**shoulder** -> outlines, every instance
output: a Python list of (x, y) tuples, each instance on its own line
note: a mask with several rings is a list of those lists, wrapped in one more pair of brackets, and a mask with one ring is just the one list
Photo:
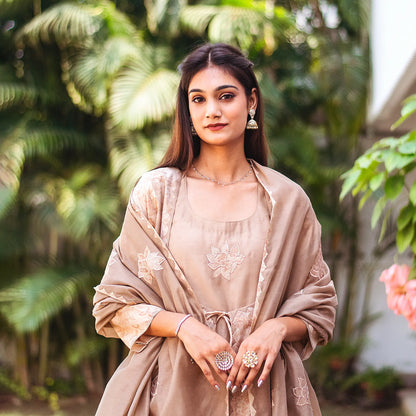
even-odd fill
[(149, 204), (149, 202), (156, 204), (162, 200), (167, 190), (171, 189), (178, 185), (182, 177), (182, 173), (179, 169), (171, 167), (165, 167), (159, 168), (147, 172), (143, 174), (134, 187), (131, 193), (130, 199), (130, 203), (138, 207)]
[(273, 199), (282, 201), (282, 199), (288, 202), (293, 202), (297, 204), (301, 204), (307, 207), (311, 206), (310, 200), (306, 193), (301, 186), (281, 173), (271, 168), (257, 164), (254, 165), (259, 179), (269, 194)]

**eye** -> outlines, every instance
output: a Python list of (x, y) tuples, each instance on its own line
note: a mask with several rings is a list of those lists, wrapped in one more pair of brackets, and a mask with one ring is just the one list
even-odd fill
[(223, 94), (222, 94), (220, 98), (222, 100), (230, 100), (234, 98), (235, 96), (235, 94), (228, 92)]
[(194, 103), (199, 103), (204, 101), (204, 98), (201, 96), (196, 96), (192, 97), (191, 101)]

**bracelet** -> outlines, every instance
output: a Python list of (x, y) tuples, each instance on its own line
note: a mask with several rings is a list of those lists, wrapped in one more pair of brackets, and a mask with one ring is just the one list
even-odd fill
[(182, 325), (187, 319), (191, 317), (191, 316), (192, 315), (188, 314), (182, 318), (179, 322), (175, 331), (175, 336), (177, 336)]

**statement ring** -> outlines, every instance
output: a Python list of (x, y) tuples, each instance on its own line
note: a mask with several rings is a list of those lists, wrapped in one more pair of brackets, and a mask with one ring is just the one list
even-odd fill
[(223, 351), (215, 355), (215, 363), (218, 368), (223, 371), (226, 371), (230, 369), (233, 365), (234, 361), (233, 357), (230, 353), (226, 351)]
[(254, 368), (258, 363), (258, 357), (255, 351), (248, 351), (243, 355), (242, 360), (243, 364), (248, 368)]

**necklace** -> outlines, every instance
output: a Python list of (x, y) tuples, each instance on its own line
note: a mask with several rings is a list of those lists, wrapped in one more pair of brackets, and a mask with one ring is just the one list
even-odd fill
[(228, 186), (242, 181), (248, 177), (252, 172), (252, 167), (250, 166), (249, 170), (239, 179), (232, 182), (227, 182), (229, 183), (223, 182), (221, 182), (215, 179), (209, 177), (203, 174), (192, 164), (192, 167), (195, 172), (204, 179), (215, 183), (221, 186)]

